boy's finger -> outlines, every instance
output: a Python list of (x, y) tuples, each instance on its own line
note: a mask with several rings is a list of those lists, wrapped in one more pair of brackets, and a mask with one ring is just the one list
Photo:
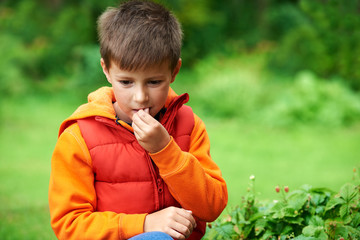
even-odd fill
[(192, 214), (192, 211), (183, 209), (180, 209), (183, 211), (180, 211), (180, 215), (190, 221), (194, 229), (195, 228), (196, 228), (197, 225), (195, 220)]
[(143, 132), (134, 121), (132, 125), (132, 126), (134, 130), (135, 137), (138, 139), (143, 137)]
[(132, 126), (134, 130), (134, 132), (137, 132), (139, 136), (143, 136), (145, 134), (144, 132), (144, 128), (145, 130), (148, 126), (148, 124), (136, 113), (135, 115), (134, 113), (133, 119)]
[(133, 116), (133, 124), (135, 124), (140, 128), (142, 126), (147, 125), (147, 122), (146, 121), (140, 112), (140, 111), (136, 113)]
[(174, 229), (170, 228), (166, 231), (164, 232), (168, 234), (172, 237), (172, 238), (182, 240), (180, 239), (185, 239), (185, 236), (179, 232)]
[(185, 225), (179, 222), (173, 222), (168, 226), (172, 229), (178, 233), (176, 237), (176, 239), (185, 239), (191, 235), (193, 229), (190, 229)]
[(145, 111), (150, 111), (145, 109), (146, 110), (140, 110), (136, 113), (143, 122), (150, 125), (152, 123), (154, 124), (158, 122), (148, 113)]

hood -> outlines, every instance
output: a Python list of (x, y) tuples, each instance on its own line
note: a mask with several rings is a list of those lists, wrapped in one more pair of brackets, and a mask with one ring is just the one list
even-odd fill
[[(93, 92), (88, 95), (88, 102), (78, 107), (78, 109), (68, 118), (61, 124), (59, 132), (59, 136), (65, 129), (78, 120), (84, 118), (96, 116), (100, 116), (115, 120), (116, 114), (112, 103), (116, 101), (112, 87), (103, 87)], [(172, 100), (178, 96), (170, 87), (167, 99), (165, 103), (165, 107), (168, 107)]]

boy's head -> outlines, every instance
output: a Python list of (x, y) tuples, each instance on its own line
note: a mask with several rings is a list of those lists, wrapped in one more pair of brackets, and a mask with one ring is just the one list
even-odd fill
[(163, 107), (166, 101), (168, 94), (170, 85), (174, 80), (181, 66), (180, 52), (181, 48), (182, 33), (180, 25), (174, 16), (162, 6), (152, 2), (135, 0), (123, 3), (119, 8), (110, 8), (101, 15), (98, 21), (98, 27), (100, 43), (101, 61), (101, 65), (108, 81), (112, 86), (116, 101), (114, 107), (117, 117), (126, 122), (132, 122), (134, 114), (142, 110), (155, 117)]
[(153, 2), (136, 0), (126, 2), (122, 4), (117, 8), (109, 8), (102, 14), (98, 20), (98, 29), (100, 45), (100, 52), (107, 69), (110, 69), (111, 64), (116, 64), (120, 69), (131, 71), (152, 67), (156, 65), (160, 65), (165, 62), (168, 62), (170, 70), (174, 70), (180, 57), (182, 37), (182, 32), (180, 24), (172, 13), (162, 6)]

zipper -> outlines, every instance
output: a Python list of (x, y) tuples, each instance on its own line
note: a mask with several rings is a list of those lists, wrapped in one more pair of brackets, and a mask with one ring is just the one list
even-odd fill
[(153, 180), (155, 195), (154, 193), (155, 199), (155, 211), (157, 211), (163, 208), (164, 206), (164, 196), (163, 181), (160, 176), (158, 172), (159, 171), (153, 162), (150, 156), (147, 153), (147, 160), (151, 173)]
[(165, 198), (164, 189), (164, 182), (162, 178), (161, 178), (159, 174), (157, 174), (157, 188), (159, 199), (159, 209), (163, 209), (165, 204), (164, 202)]

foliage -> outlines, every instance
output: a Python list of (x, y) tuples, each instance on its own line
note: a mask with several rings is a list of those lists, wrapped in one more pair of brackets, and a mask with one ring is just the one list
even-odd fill
[(192, 94), (199, 109), (204, 115), (215, 117), (244, 119), (273, 126), (292, 126), (308, 124), (327, 126), (348, 126), (360, 120), (360, 96), (352, 91), (340, 79), (327, 80), (317, 77), (313, 72), (307, 71), (300, 72), (291, 78), (280, 79), (273, 80), (274, 76), (266, 73), (263, 67), (264, 61), (261, 54), (256, 58), (254, 52), (252, 57), (247, 55), (229, 60), (225, 60), (220, 57), (209, 58), (194, 68), (201, 80), (196, 87), (197, 91)]
[(24, 92), (27, 87), (27, 82), (28, 78), (21, 70), (21, 66), (25, 64), (27, 57), (29, 53), (21, 43), (18, 39), (10, 35), (4, 34), (0, 34), (0, 52), (2, 53), (2, 57), (0, 59), (0, 93), (3, 97), (12, 94), (16, 94)]
[[(321, 1), (305, 0), (278, 0), (228, 1), (224, 2), (213, 0), (175, 0), (171, 1), (155, 0), (168, 6), (178, 17), (184, 29), (184, 41), (182, 55), (184, 67), (190, 69), (196, 66), (208, 57), (220, 54), (226, 57), (245, 56), (249, 57), (256, 49), (261, 48), (270, 54), (264, 64), (272, 71), (278, 69), (277, 75), (287, 72), (292, 76), (304, 71), (310, 71), (320, 78), (330, 82), (335, 77), (348, 86), (356, 90), (360, 89), (360, 72), (359, 68), (360, 42), (359, 26), (360, 22), (358, 8), (360, 0), (350, 0), (345, 4), (338, 0)], [(68, 1), (63, 0), (37, 1), (28, 0), (16, 1), (5, 0), (0, 2), (0, 50), (3, 54), (0, 64), (0, 98), (10, 95), (20, 95), (25, 92), (41, 89), (50, 92), (55, 92), (66, 87), (94, 88), (104, 82), (99, 64), (99, 53), (96, 29), (96, 19), (108, 6), (115, 6), (125, 0), (110, 0), (102, 1), (90, 0)], [(236, 115), (248, 115), (248, 109), (267, 100), (269, 96), (262, 95), (258, 87), (241, 96), (229, 94), (229, 98), (238, 101), (249, 99)], [(234, 113), (226, 107), (219, 112), (217, 107), (215, 113), (231, 117)], [(237, 88), (255, 86), (250, 82), (237, 82)], [(237, 72), (232, 72), (232, 76), (223, 82), (227, 82), (236, 77)], [(256, 98), (259, 94), (264, 97), (258, 103)], [(218, 87), (214, 82), (212, 87)], [(204, 86), (208, 81), (204, 79)]]
[[(70, 77), (78, 70), (88, 70), (89, 67), (84, 67), (89, 63), (83, 61), (83, 58), (79, 57), (79, 48), (84, 48), (86, 52), (86, 47), (92, 44), (96, 45), (96, 18), (106, 7), (111, 5), (116, 1), (35, 1), (25, 0), (23, 1), (4, 1), (0, 3), (0, 30), (2, 33), (0, 37), (0, 49), (5, 57), (0, 62), (0, 68), (2, 71), (0, 78), (1, 83), (0, 94), (15, 95), (22, 92), (19, 89), (29, 90), (31, 88), (42, 87), (46, 84), (50, 85), (45, 87), (48, 91), (54, 86), (53, 82), (58, 82), (57, 88), (53, 89), (55, 91), (64, 86), (64, 82), (68, 82), (74, 78)], [(92, 61), (99, 64), (99, 58), (93, 56)], [(95, 83), (100, 80), (96, 79)]]
[(291, 17), (296, 20), (291, 29), (289, 28), (278, 43), (278, 47), (274, 50), (270, 58), (270, 67), (279, 69), (293, 74), (304, 69), (310, 70), (322, 77), (327, 78), (334, 76), (340, 76), (350, 84), (354, 89), (360, 89), (360, 71), (358, 67), (360, 63), (360, 32), (358, 31), (360, 24), (359, 12), (360, 0), (354, 0), (346, 1), (346, 4), (340, 0), (319, 1), (307, 0), (301, 0)]
[(338, 194), (334, 194), (331, 190), (324, 188), (314, 188), (306, 184), (300, 189), (289, 192), (288, 187), (284, 187), (281, 191), (277, 186), (276, 190), (281, 196), (281, 200), (268, 203), (260, 203), (256, 200), (254, 188), (255, 179), (252, 175), (248, 193), (243, 199), (239, 206), (235, 207), (228, 215), (208, 225), (208, 230), (204, 239), (212, 240), (231, 239), (295, 239), (300, 240), (321, 239), (360, 239), (360, 185), (359, 176), (356, 169), (354, 169), (354, 175), (357, 179), (356, 184), (348, 183), (343, 186)]
[(312, 72), (304, 71), (296, 75), (293, 82), (289, 88), (277, 94), (273, 100), (269, 104), (265, 110), (264, 120), (276, 125), (291, 125), (313, 123), (320, 125), (331, 126), (344, 126), (349, 125), (360, 120), (360, 97), (352, 92), (343, 84), (339, 80), (327, 81), (317, 78)]

